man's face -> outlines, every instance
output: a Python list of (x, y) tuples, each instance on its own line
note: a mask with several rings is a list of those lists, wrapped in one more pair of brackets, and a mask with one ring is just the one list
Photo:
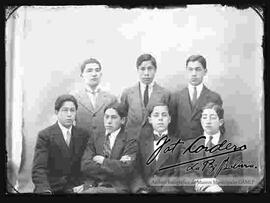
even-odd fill
[(155, 106), (150, 116), (151, 117), (148, 117), (150, 125), (151, 123), (152, 125), (154, 130), (160, 133), (160, 134), (169, 128), (168, 127), (168, 126), (171, 121), (171, 118), (168, 111), (168, 107), (166, 106)]
[(196, 61), (192, 61), (188, 62), (186, 69), (188, 73), (188, 76), (189, 82), (192, 86), (196, 86), (202, 83), (203, 79), (206, 74), (207, 70), (203, 68), (202, 64), (200, 62)]
[(86, 64), (84, 69), (81, 75), (85, 83), (91, 87), (96, 87), (100, 82), (102, 74), (101, 69), (97, 63), (88, 63), (90, 64)]
[(138, 65), (137, 71), (139, 75), (139, 79), (142, 83), (146, 84), (146, 85), (151, 83), (153, 80), (155, 76), (156, 70), (156, 69), (153, 65), (151, 61), (143, 61), (140, 65), (139, 67)]
[(107, 133), (111, 133), (119, 129), (124, 122), (125, 121), (124, 118), (121, 118), (115, 109), (110, 108), (106, 110), (104, 116), (104, 122), (105, 128)]
[(59, 110), (60, 111), (56, 111), (56, 112), (58, 119), (58, 120), (64, 127), (69, 128), (73, 123), (75, 119), (76, 113), (76, 108), (74, 103), (70, 101), (67, 101), (63, 103), (63, 104)]
[(206, 109), (202, 111), (201, 122), (202, 127), (207, 134), (209, 135), (213, 135), (217, 133), (222, 125), (223, 125), (223, 119), (219, 119), (219, 118), (215, 110), (213, 109)]

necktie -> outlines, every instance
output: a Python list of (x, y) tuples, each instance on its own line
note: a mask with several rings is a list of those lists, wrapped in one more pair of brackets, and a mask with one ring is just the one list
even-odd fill
[(105, 158), (109, 158), (111, 153), (110, 141), (109, 136), (110, 138), (110, 133), (108, 133), (105, 138), (105, 141), (103, 147), (103, 154)]
[(156, 134), (153, 133), (153, 137), (154, 141), (158, 141), (161, 137)]
[[(211, 175), (213, 172), (213, 168), (207, 165), (206, 166), (203, 171), (203, 175), (206, 177), (212, 176)], [(214, 145), (212, 142), (213, 136), (210, 135), (209, 139), (206, 145), (206, 146), (208, 149), (208, 150), (212, 148)], [(208, 151), (209, 152), (205, 152), (205, 156), (208, 157), (213, 155), (213, 153), (211, 153)]]
[(71, 134), (69, 130), (67, 130), (66, 137), (66, 142), (67, 146), (69, 146), (71, 137)]
[(97, 93), (95, 90), (93, 93), (92, 91), (93, 99), (92, 97), (92, 102), (94, 109), (96, 106), (96, 101)]
[(195, 105), (197, 100), (197, 90), (195, 86), (193, 89), (192, 103), (192, 104), (193, 109)]
[(148, 93), (148, 86), (147, 84), (144, 92), (144, 106), (146, 107), (148, 103), (149, 98)]
[(97, 94), (98, 94), (100, 90), (98, 87), (95, 91), (88, 89), (86, 89), (86, 93), (87, 91), (89, 95), (90, 94), (92, 96), (89, 96), (93, 107), (96, 108), (96, 106)]
[(213, 136), (210, 135), (209, 140), (206, 145), (206, 148), (207, 146), (209, 150), (210, 149), (213, 147), (213, 143), (212, 142)]

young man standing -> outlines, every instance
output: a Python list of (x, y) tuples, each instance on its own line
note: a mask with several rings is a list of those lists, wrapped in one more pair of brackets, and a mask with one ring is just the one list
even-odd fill
[(102, 74), (102, 68), (100, 62), (94, 58), (86, 59), (81, 66), (81, 76), (83, 80), (84, 84), (83, 88), (77, 91), (70, 93), (74, 95), (78, 102), (78, 110), (76, 120), (76, 124), (77, 126), (88, 130), (94, 136), (101, 133), (102, 135), (105, 131), (103, 122), (104, 110), (105, 106), (116, 102), (117, 98), (113, 95), (101, 89), (100, 85)]
[(76, 99), (71, 95), (63, 95), (58, 97), (55, 103), (55, 110), (58, 120), (55, 124), (39, 132), (36, 144), (34, 157), (32, 171), (32, 179), (35, 186), (34, 193), (46, 193), (50, 194), (57, 193), (72, 193), (75, 186), (82, 184), (83, 178), (81, 174), (80, 167), (81, 158), (83, 154), (89, 136), (87, 131), (78, 128), (73, 125), (75, 118), (78, 105)]
[(147, 119), (147, 112), (149, 108), (153, 103), (160, 102), (167, 104), (169, 103), (170, 95), (169, 91), (162, 87), (157, 84), (154, 80), (157, 68), (156, 60), (152, 55), (148, 54), (143, 54), (138, 57), (136, 65), (137, 67), (137, 71), (139, 78), (139, 82), (135, 86), (128, 88), (124, 90), (121, 96), (121, 101), (124, 105), (128, 112), (128, 117), (126, 129), (130, 137), (137, 138), (139, 134), (140, 129)]
[(210, 90), (204, 85), (203, 81), (204, 77), (207, 73), (206, 61), (204, 57), (200, 55), (192, 55), (187, 59), (186, 64), (186, 70), (188, 77), (188, 86), (182, 90), (175, 93), (172, 96), (170, 108), (172, 113), (172, 122), (170, 125), (170, 131), (174, 132), (178, 132), (182, 140), (186, 140), (195, 138), (199, 136), (203, 133), (203, 130), (200, 123), (201, 113), (201, 109), (205, 104), (209, 102), (213, 102), (218, 104), (222, 106), (223, 102), (219, 94)]

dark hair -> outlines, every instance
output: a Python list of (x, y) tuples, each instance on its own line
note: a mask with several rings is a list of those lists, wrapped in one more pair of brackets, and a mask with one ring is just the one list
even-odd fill
[(157, 68), (156, 63), (156, 59), (150, 54), (144, 54), (140, 55), (137, 59), (136, 66), (138, 68), (141, 64), (142, 62), (147, 61), (151, 61), (152, 65), (156, 68), (155, 69)]
[(166, 103), (160, 102), (155, 102), (157, 103), (153, 103), (152, 106), (151, 104), (148, 110), (148, 115), (150, 118), (151, 114), (156, 106), (166, 106), (168, 110), (169, 116), (170, 114), (169, 107)]
[(197, 61), (201, 63), (204, 69), (208, 69), (206, 67), (206, 60), (203, 56), (199, 55), (193, 55), (189, 57), (186, 61), (186, 68), (187, 66), (190, 61), (193, 62)]
[[(211, 102), (208, 103), (202, 108), (202, 113), (203, 111), (203, 110), (208, 109), (213, 109), (217, 114), (219, 118), (220, 119), (224, 119), (224, 109), (222, 108), (223, 107), (215, 103)], [(221, 134), (224, 134), (225, 132), (225, 128), (224, 124), (225, 126), (224, 121), (222, 126), (220, 126), (220, 130)]]
[(88, 58), (90, 59), (86, 59), (82, 64), (80, 68), (81, 68), (81, 72), (82, 74), (84, 70), (86, 65), (88, 64), (95, 63), (99, 65), (100, 69), (102, 68), (100, 63), (97, 59), (93, 58)]
[(121, 118), (127, 117), (127, 112), (123, 104), (118, 102), (116, 102), (114, 103), (109, 105), (105, 107), (104, 112), (105, 114), (106, 110), (110, 109), (114, 109), (119, 115)]
[(78, 107), (78, 104), (76, 98), (74, 96), (67, 94), (65, 94), (60, 96), (56, 99), (55, 104), (55, 110), (58, 111), (59, 111), (62, 106), (64, 102), (69, 101), (73, 102), (76, 108), (77, 111)]

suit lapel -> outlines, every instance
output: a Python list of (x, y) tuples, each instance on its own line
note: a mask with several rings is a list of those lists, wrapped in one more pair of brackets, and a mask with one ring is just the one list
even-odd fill
[(70, 152), (69, 148), (66, 143), (63, 136), (62, 132), (59, 126), (58, 125), (57, 121), (56, 124), (54, 126), (54, 135), (55, 141), (63, 153), (64, 154), (69, 155), (70, 157)]
[[(133, 107), (138, 111), (137, 114), (138, 115), (142, 115), (142, 112), (145, 107), (144, 106), (141, 95), (139, 83), (138, 81), (138, 84), (134, 86), (133, 90), (132, 88), (131, 98), (135, 99), (134, 100), (134, 101), (138, 101), (137, 105), (135, 106), (137, 107)], [(139, 101), (138, 99), (139, 97)]]
[[(204, 150), (199, 151), (198, 153), (194, 153), (194, 152), (191, 154), (190, 154), (192, 158), (191, 158), (192, 160), (202, 158), (205, 156)], [(203, 147), (205, 143), (205, 139), (202, 139), (202, 138), (194, 144), (192, 148), (192, 150), (194, 150), (203, 145)], [(188, 145), (190, 145), (192, 141), (192, 144), (197, 138), (193, 139), (192, 138), (191, 142), (188, 142)], [(185, 152), (188, 153), (190, 152)]]
[(106, 96), (105, 92), (101, 91), (100, 91), (97, 97), (96, 102), (96, 108), (93, 110), (95, 114), (97, 112), (106, 104), (104, 103)]
[(139, 104), (142, 109), (145, 108), (144, 105), (142, 96), (140, 87), (140, 83), (138, 83), (135, 87), (135, 89), (134, 94), (135, 98), (139, 98)]
[[(145, 108), (141, 97), (141, 100), (140, 98), (142, 109), (144, 109), (146, 112), (146, 109), (148, 109), (155, 103), (153, 102), (159, 101), (160, 97), (161, 89), (159, 85), (155, 83), (154, 83), (152, 92), (150, 96), (149, 101), (146, 107)], [(146, 122), (147, 118), (147, 113), (146, 113), (143, 118), (142, 125)]]
[(97, 154), (95, 155), (102, 155), (103, 157), (103, 147), (105, 140), (105, 132), (104, 134), (100, 134), (100, 135), (96, 137), (95, 141), (95, 145)]
[(146, 107), (148, 108), (150, 106), (156, 101), (159, 101), (161, 96), (161, 87), (156, 83), (154, 83), (152, 92), (150, 96), (149, 101)]
[(157, 97), (161, 96), (158, 94), (160, 94), (160, 90), (159, 86), (155, 83), (154, 83), (152, 92), (150, 96), (149, 101), (147, 105), (147, 107), (151, 106), (153, 103), (153, 101), (157, 101), (156, 97)]
[(72, 132), (70, 145), (69, 149), (70, 149), (71, 154), (75, 152), (75, 153), (80, 151), (80, 145), (79, 138), (80, 138), (76, 127), (74, 125), (72, 128)]
[(141, 164), (144, 164), (146, 166), (148, 173), (148, 174), (152, 174), (156, 167), (156, 160), (154, 159), (150, 165), (145, 164), (150, 157), (152, 153), (153, 155), (154, 149), (154, 143), (152, 138), (152, 134), (151, 133), (146, 135), (145, 134), (144, 147), (142, 154), (145, 156), (143, 157), (145, 157), (143, 161), (145, 162)]
[(169, 153), (171, 152), (167, 152), (166, 154), (163, 153), (165, 148), (163, 148), (160, 152), (159, 156), (156, 163), (156, 168), (155, 166), (156, 171), (160, 168), (165, 161), (169, 159), (168, 158), (170, 157), (170, 155)]
[(78, 102), (82, 104), (86, 109), (94, 113), (94, 108), (91, 101), (89, 97), (84, 89), (83, 88), (78, 96), (79, 97)]
[(192, 114), (192, 110), (190, 100), (189, 92), (187, 87), (186, 87), (183, 92), (183, 95), (182, 100), (184, 100), (179, 102), (183, 102), (184, 108), (187, 112), (189, 116), (190, 115)]
[[(225, 155), (214, 157), (217, 163), (221, 163), (225, 156), (226, 157), (229, 155), (230, 157), (229, 153), (228, 155), (226, 153)], [(218, 144), (220, 144), (226, 139), (225, 135), (220, 134), (220, 138), (219, 139)], [(218, 154), (223, 152), (219, 152), (218, 151), (215, 153), (213, 154), (217, 154), (218, 153)], [(229, 142), (228, 138), (227, 141), (228, 142)]]
[(113, 159), (117, 159), (119, 156), (124, 146), (125, 142), (125, 138), (126, 134), (124, 132), (123, 128), (122, 128), (116, 138), (111, 152), (111, 158)]
[(192, 117), (196, 115), (195, 114), (201, 109), (202, 105), (204, 105), (204, 101), (206, 97), (208, 90), (204, 85), (201, 93), (196, 103), (195, 102), (195, 106), (192, 112), (191, 118), (194, 118)]

